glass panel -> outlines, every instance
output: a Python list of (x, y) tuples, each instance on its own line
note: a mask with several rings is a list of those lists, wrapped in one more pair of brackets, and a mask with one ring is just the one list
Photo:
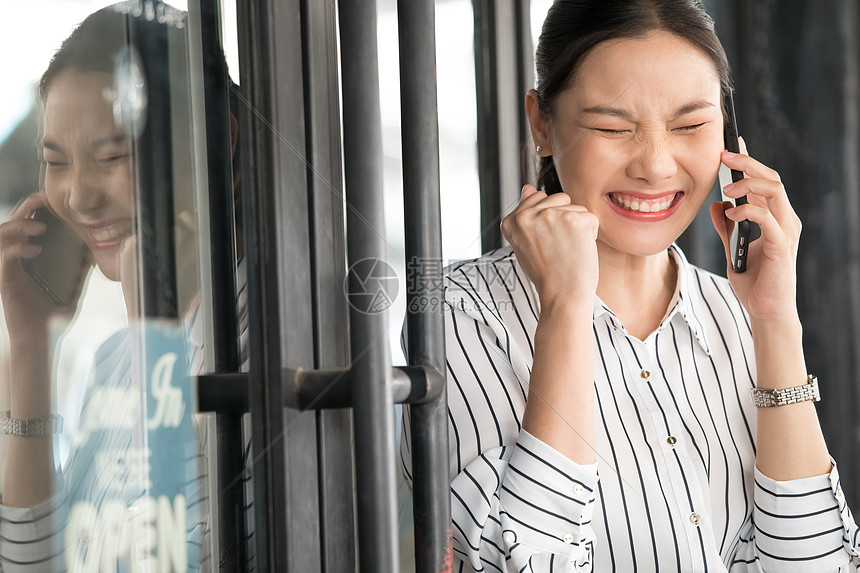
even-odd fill
[[(39, 0), (16, 5), (17, 18), (4, 18), (0, 41), (12, 57), (0, 120), (0, 198), (9, 211), (0, 228), (0, 296), (3, 308), (0, 480), (0, 568), (13, 572), (16, 563), (30, 563), (39, 570), (194, 570), (211, 567), (211, 554), (217, 550), (208, 501), (212, 423), (198, 415), (194, 376), (210, 369), (212, 341), (209, 214), (211, 209), (232, 209), (232, 205), (209, 205), (207, 147), (220, 146), (230, 155), (236, 123), (225, 116), (217, 141), (208, 136), (203, 100), (207, 78), (214, 78), (226, 101), (230, 83), (223, 53), (201, 50), (197, 1), (186, 15), (187, 3), (133, 0), (112, 5), (102, 2)], [(235, 241), (222, 233), (218, 241)], [(238, 344), (235, 332), (228, 343)]]

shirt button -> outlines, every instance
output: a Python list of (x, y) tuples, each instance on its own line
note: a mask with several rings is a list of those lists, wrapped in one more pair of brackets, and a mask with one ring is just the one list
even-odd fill
[(696, 526), (700, 525), (701, 517), (698, 513), (692, 513), (689, 518), (691, 522), (692, 523)]
[(566, 544), (570, 545), (574, 543), (574, 537), (571, 533), (567, 533), (562, 537), (562, 541)]
[(841, 489), (841, 486), (837, 486), (836, 491), (835, 493), (836, 497), (842, 497), (843, 493)]
[(585, 490), (585, 488), (580, 484), (575, 484), (573, 488), (573, 493), (579, 496), (583, 494)]
[(668, 444), (673, 447), (676, 445), (677, 441), (677, 439), (673, 436), (669, 436), (666, 441), (667, 441)]
[(651, 374), (650, 371), (646, 370), (642, 370), (640, 376), (641, 374), (641, 378), (646, 380), (649, 379)]

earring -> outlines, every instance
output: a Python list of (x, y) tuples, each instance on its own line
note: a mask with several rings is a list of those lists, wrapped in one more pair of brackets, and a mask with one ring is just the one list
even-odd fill
[(535, 148), (535, 150), (538, 154), (539, 153), (542, 151), (543, 147), (539, 145), (538, 144)]

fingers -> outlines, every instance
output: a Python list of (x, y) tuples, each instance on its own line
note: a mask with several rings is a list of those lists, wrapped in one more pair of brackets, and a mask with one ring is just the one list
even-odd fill
[(599, 220), (583, 206), (572, 204), (570, 196), (564, 193), (558, 193), (547, 196), (545, 192), (537, 191), (532, 185), (528, 185), (523, 188), (522, 200), (519, 206), (502, 220), (501, 225), (502, 234), (507, 241), (513, 245), (517, 244), (524, 232), (529, 235), (531, 232), (546, 233), (561, 219), (566, 219), (568, 224), (575, 227), (580, 225), (590, 230), (591, 235), (596, 239), (598, 230)]
[(27, 242), (30, 237), (43, 234), (47, 228), (43, 222), (27, 219), (21, 219), (0, 224), (0, 253), (3, 265), (14, 264), (22, 259), (31, 259), (37, 257), (41, 252), (41, 246)]
[(2, 255), (2, 260), (4, 264), (10, 262), (23, 259), (32, 259), (38, 256), (42, 252), (42, 247), (38, 245), (24, 242), (20, 243), (14, 244), (3, 250)]
[(766, 208), (770, 211), (775, 219), (787, 231), (799, 234), (801, 225), (799, 219), (791, 206), (784, 186), (781, 181), (778, 173), (746, 155), (723, 152), (723, 162), (730, 168), (744, 171), (746, 177), (740, 181), (730, 184), (723, 188), (723, 193), (728, 197), (732, 198), (747, 197), (748, 202), (757, 207)]
[(535, 217), (541, 212), (547, 209), (561, 209), (574, 212), (588, 212), (584, 206), (571, 204), (570, 196), (565, 193), (557, 193), (550, 195), (538, 190), (533, 185), (524, 185), (520, 204), (503, 219), (500, 226), (505, 239), (511, 242), (513, 227), (521, 225), (524, 221)]
[(16, 220), (28, 218), (38, 209), (47, 206), (47, 199), (44, 191), (39, 191), (39, 192), (29, 195), (14, 208), (10, 217), (10, 220)]
[(723, 151), (721, 157), (722, 162), (731, 169), (743, 171), (747, 177), (775, 180), (780, 182), (780, 176), (777, 172), (745, 154), (735, 154), (727, 151)]
[(43, 235), (47, 229), (46, 223), (30, 219), (19, 219), (21, 220), (10, 221), (0, 225), (0, 249), (5, 245), (9, 245), (20, 242), (26, 242), (29, 237)]
[(539, 192), (535, 186), (530, 184), (525, 184), (521, 192), (521, 203), (525, 199), (534, 194)]
[[(778, 249), (784, 249), (792, 253), (796, 250), (797, 236), (786, 232), (779, 224), (770, 211), (766, 208), (750, 204), (747, 204), (725, 210), (725, 216), (732, 221), (739, 221), (748, 220), (758, 224), (761, 230), (763, 241)], [(769, 252), (777, 252), (773, 250)]]
[(585, 211), (584, 207), (572, 204), (570, 196), (565, 193), (557, 193), (549, 195), (542, 191), (538, 191), (534, 186), (530, 185), (524, 186), (520, 204), (514, 212), (518, 212), (535, 207), (542, 209), (550, 207), (571, 206), (578, 210)]

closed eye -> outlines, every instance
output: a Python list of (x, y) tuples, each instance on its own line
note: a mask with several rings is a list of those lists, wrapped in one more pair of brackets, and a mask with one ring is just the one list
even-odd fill
[(630, 132), (628, 130), (603, 129), (601, 128), (592, 128), (596, 131), (607, 135), (619, 135)]
[(706, 122), (702, 123), (679, 127), (674, 129), (674, 131), (687, 132), (694, 132), (703, 126), (704, 126)]
[(129, 154), (119, 154), (100, 159), (99, 162), (104, 163), (115, 163), (123, 160), (129, 157)]

